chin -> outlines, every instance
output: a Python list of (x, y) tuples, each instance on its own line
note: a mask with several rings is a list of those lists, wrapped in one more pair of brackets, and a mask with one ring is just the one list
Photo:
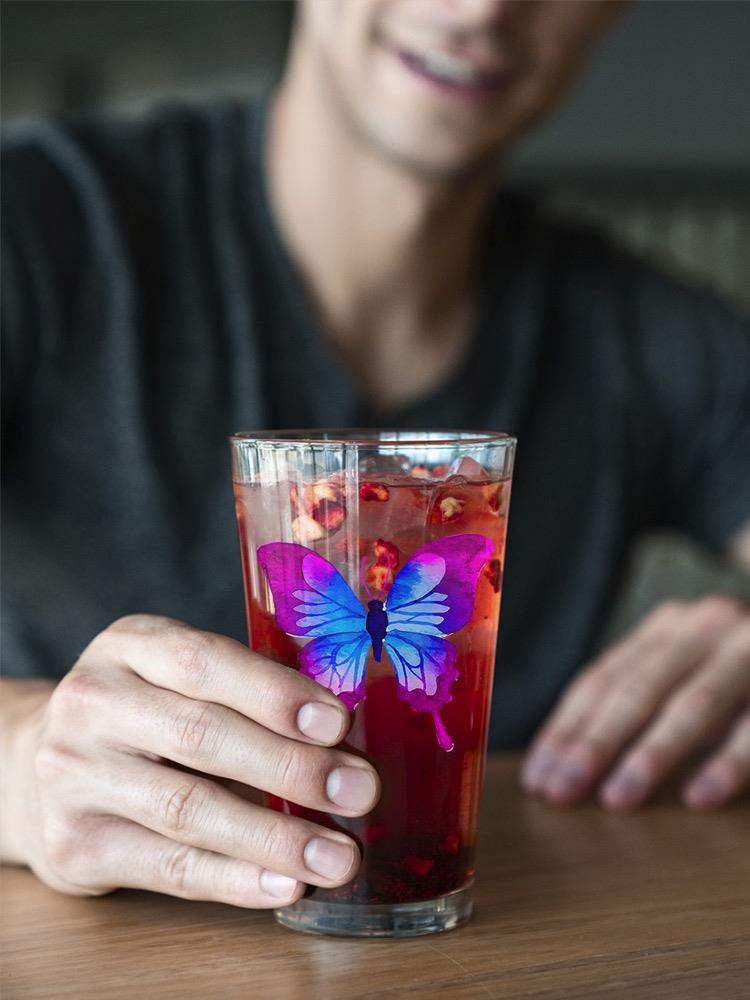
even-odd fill
[(527, 99), (532, 95), (514, 90), (485, 110), (457, 106), (451, 101), (415, 99), (405, 87), (400, 94), (389, 88), (379, 88), (376, 80), (371, 88), (351, 87), (348, 98), (341, 97), (337, 104), (359, 144), (412, 174), (432, 179), (450, 181), (465, 177), (495, 164), (517, 133), (524, 130), (535, 101)]
[(432, 180), (450, 181), (472, 173), (496, 160), (500, 150), (500, 142), (478, 143), (476, 134), (462, 135), (462, 130), (447, 128), (444, 123), (437, 123), (434, 128), (426, 127), (423, 119), (417, 125), (407, 120), (398, 121), (398, 115), (388, 115), (385, 121), (380, 114), (375, 118), (364, 115), (360, 117), (349, 116), (349, 126), (354, 130), (358, 143), (383, 160), (413, 175)]

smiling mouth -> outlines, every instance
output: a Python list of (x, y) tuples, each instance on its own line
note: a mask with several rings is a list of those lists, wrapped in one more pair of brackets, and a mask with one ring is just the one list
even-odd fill
[(396, 54), (401, 63), (414, 74), (433, 84), (442, 90), (460, 96), (476, 98), (493, 96), (507, 82), (508, 76), (504, 71), (480, 68), (469, 59), (437, 50), (426, 51), (418, 53), (398, 48)]

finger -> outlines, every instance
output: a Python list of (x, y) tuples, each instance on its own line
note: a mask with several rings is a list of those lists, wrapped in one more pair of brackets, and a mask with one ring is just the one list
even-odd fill
[[(618, 678), (627, 675), (632, 664), (649, 661), (653, 657), (654, 651), (662, 642), (661, 631), (655, 616), (651, 616), (632, 633), (599, 656), (567, 689), (533, 743), (522, 770), (522, 782), (528, 791), (539, 792), (559, 762), (563, 748), (581, 732), (585, 724), (603, 702)], [(665, 608), (662, 618), (668, 613)]]
[(370, 811), (379, 797), (380, 787), (376, 771), (366, 760), (333, 748), (318, 747), (284, 738), (226, 707), (194, 700), (144, 684), (123, 691), (118, 708), (117, 724), (112, 726), (110, 744), (117, 748), (142, 752), (167, 759), (207, 774), (233, 779), (312, 809), (344, 816), (360, 816)]
[(708, 733), (721, 723), (732, 718), (750, 690), (750, 626), (745, 624), (732, 631), (710, 660), (667, 703), (662, 712), (628, 753), (600, 792), (603, 803), (614, 808), (631, 808), (641, 804), (676, 766), (703, 743)]
[(149, 890), (189, 899), (215, 901), (250, 908), (269, 908), (288, 905), (301, 897), (305, 886), (297, 880), (263, 868), (254, 863), (229, 857), (176, 842), (164, 836), (125, 820), (109, 820), (100, 832), (96, 850), (89, 844), (67, 859), (65, 877), (69, 882), (83, 886), (100, 885)]
[(543, 727), (535, 741), (535, 746), (546, 742), (561, 744), (574, 737), (610, 688), (613, 679), (623, 673), (623, 665), (642, 658), (656, 643), (656, 636), (643, 629), (639, 629), (597, 657), (567, 689), (548, 721)]
[(224, 705), (284, 736), (333, 746), (345, 736), (350, 723), (349, 715), (342, 702), (323, 686), (296, 671), (254, 653), (237, 641), (223, 636), (198, 630), (175, 620), (143, 615), (126, 618), (112, 626), (100, 638), (100, 644), (93, 652), (100, 653), (102, 643), (140, 676), (152, 684), (178, 692), (188, 697)]
[(750, 788), (750, 710), (737, 721), (728, 740), (688, 782), (683, 790), (683, 799), (688, 806), (699, 809), (715, 808), (725, 804)]
[(253, 862), (262, 868), (302, 882), (328, 887), (344, 884), (353, 877), (360, 863), (359, 850), (349, 837), (300, 818), (288, 816), (245, 801), (210, 780), (142, 759), (133, 758), (118, 769), (113, 782), (111, 771), (98, 782), (97, 799), (100, 809), (105, 809), (181, 843), (240, 860)]
[(690, 605), (673, 602), (662, 606), (644, 622), (638, 630), (595, 663), (582, 678), (581, 688), (559, 714), (551, 720), (524, 771), (524, 782), (527, 788), (559, 803), (572, 802), (586, 794), (625, 746), (649, 722), (674, 686), (695, 670), (739, 612), (734, 602), (719, 599), (699, 602)]

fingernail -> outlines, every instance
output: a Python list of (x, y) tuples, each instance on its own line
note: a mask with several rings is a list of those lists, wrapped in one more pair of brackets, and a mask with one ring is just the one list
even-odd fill
[(268, 870), (264, 870), (259, 877), (259, 883), (264, 892), (278, 898), (286, 898), (292, 895), (297, 886), (297, 880)]
[(331, 744), (337, 742), (343, 730), (343, 724), (342, 713), (333, 707), (322, 703), (307, 703), (301, 707), (297, 715), (297, 725), (300, 731), (309, 738), (322, 743)]
[(360, 767), (339, 767), (330, 772), (326, 784), (326, 792), (330, 801), (347, 810), (362, 812), (366, 811), (374, 804), (377, 788), (376, 782), (370, 771)]
[(336, 880), (343, 878), (352, 868), (354, 857), (354, 848), (340, 842), (320, 837), (310, 839), (304, 850), (304, 857), (305, 863), (310, 871), (324, 878)]
[(617, 773), (604, 784), (600, 795), (606, 805), (617, 807), (625, 807), (637, 805), (642, 799), (647, 788), (646, 783), (642, 777), (630, 771), (622, 771)]
[(685, 799), (690, 806), (699, 807), (709, 807), (721, 805), (726, 795), (726, 790), (721, 783), (709, 775), (703, 775), (690, 782), (685, 789)]

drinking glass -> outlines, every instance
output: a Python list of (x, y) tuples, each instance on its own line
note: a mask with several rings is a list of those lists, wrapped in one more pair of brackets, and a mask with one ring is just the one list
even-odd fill
[(357, 843), (363, 860), (354, 880), (334, 890), (312, 886), (299, 902), (274, 912), (281, 925), (304, 931), (356, 936), (419, 935), (454, 928), (471, 916), (477, 815), (484, 768), (515, 440), (502, 433), (330, 430), (239, 433), (230, 440), (250, 645), (255, 651), (311, 677), (334, 692), (351, 712), (351, 726), (341, 748), (368, 759), (380, 775), (383, 795), (368, 815), (352, 819), (316, 812), (268, 794), (269, 807), (346, 833)]

